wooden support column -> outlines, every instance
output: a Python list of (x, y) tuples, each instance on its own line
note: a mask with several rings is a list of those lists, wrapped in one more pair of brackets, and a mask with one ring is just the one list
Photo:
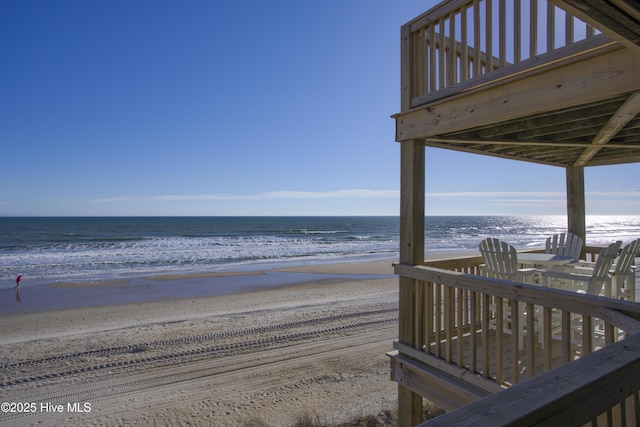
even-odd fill
[(585, 218), (586, 214), (585, 201), (584, 176), (584, 167), (580, 166), (571, 166), (566, 169), (567, 212), (568, 218), (568, 231), (581, 237), (586, 244), (586, 222)]
[[(412, 140), (401, 143), (401, 159), (400, 234), (400, 263), (414, 265), (422, 264), (424, 260), (425, 197), (425, 150), (424, 143), (419, 140)], [(418, 302), (418, 287), (415, 280), (409, 278), (399, 277), (399, 341), (413, 347), (417, 346), (421, 340), (418, 333), (418, 314), (416, 310)], [(414, 426), (422, 421), (422, 397), (399, 384), (398, 389), (398, 408), (399, 426), (403, 427)]]

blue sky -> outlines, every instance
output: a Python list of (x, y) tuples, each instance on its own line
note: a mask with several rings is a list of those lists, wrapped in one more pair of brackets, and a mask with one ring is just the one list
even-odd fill
[[(4, 0), (0, 2), (0, 140), (3, 165), (0, 169), (0, 215), (397, 215), (399, 207), (399, 146), (394, 137), (395, 125), (390, 116), (400, 110), (399, 53), (401, 25), (435, 5), (435, 1), (330, 0), (318, 2), (285, 0), (244, 2), (140, 0)], [(427, 153), (427, 214), (566, 214), (564, 169), (429, 149)], [(640, 164), (586, 169), (587, 214), (638, 214), (640, 210), (640, 180)], [(500, 178), (483, 171), (501, 168)], [(503, 181), (506, 174), (517, 178)]]

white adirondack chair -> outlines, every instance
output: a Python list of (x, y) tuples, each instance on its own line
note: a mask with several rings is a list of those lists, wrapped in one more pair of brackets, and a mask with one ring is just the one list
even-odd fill
[(487, 276), (505, 280), (516, 281), (528, 283), (532, 283), (532, 279), (537, 270), (533, 268), (521, 269), (518, 268), (517, 252), (515, 248), (507, 243), (495, 238), (487, 238), (480, 242), (479, 248), (485, 263), (481, 268)]
[(640, 252), (640, 239), (636, 239), (627, 245), (622, 249), (618, 258), (616, 261), (613, 272), (613, 280), (614, 296), (616, 296), (626, 300), (635, 301), (635, 260)]
[(582, 238), (572, 233), (560, 233), (562, 234), (557, 234), (550, 237), (546, 240), (545, 253), (554, 254), (573, 257), (573, 262), (578, 262), (583, 246), (583, 242)]
[(618, 241), (601, 250), (593, 267), (587, 267), (583, 264), (570, 268), (564, 267), (565, 271), (547, 271), (543, 272), (542, 277), (544, 285), (549, 287), (566, 288), (593, 295), (601, 295), (604, 286), (605, 296), (611, 296), (611, 284), (612, 276), (610, 270), (617, 255), (622, 242)]
[[(482, 272), (489, 277), (505, 280), (532, 283), (537, 270), (533, 268), (522, 269), (518, 269), (517, 253), (516, 249), (507, 243), (495, 238), (487, 238), (480, 242), (479, 248), (485, 263), (481, 268)], [(518, 307), (518, 320), (519, 348), (521, 351), (524, 347), (524, 339), (526, 328), (526, 304), (520, 303)], [(511, 334), (513, 332), (512, 313), (510, 301), (505, 301), (503, 310), (505, 323), (504, 332)], [(496, 323), (492, 322), (491, 327), (496, 328)]]
[[(604, 289), (604, 296), (611, 296), (611, 283), (612, 279), (611, 268), (622, 242), (618, 241), (601, 250), (595, 263), (580, 263), (571, 268), (567, 267), (562, 271), (547, 271), (543, 273), (542, 279), (545, 286), (576, 291), (593, 295), (601, 295)], [(580, 315), (573, 314), (570, 323), (570, 337), (565, 338), (576, 344), (582, 343), (582, 335), (586, 333), (590, 334), (597, 345), (602, 345), (604, 341), (603, 321), (597, 319), (592, 326), (593, 330), (585, 330)], [(552, 339), (560, 339), (562, 321), (559, 312), (554, 308), (551, 323)]]

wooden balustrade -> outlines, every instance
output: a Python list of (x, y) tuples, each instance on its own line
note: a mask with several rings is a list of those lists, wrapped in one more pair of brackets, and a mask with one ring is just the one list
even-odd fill
[(614, 344), (557, 369), (480, 400), (421, 424), (420, 427), (454, 426), (539, 425), (577, 426), (636, 426), (640, 424), (639, 400), (640, 380), (640, 335), (634, 335), (622, 342)]
[[(640, 306), (636, 303), (587, 295), (530, 284), (509, 282), (475, 275), (482, 258), (473, 256), (460, 259), (436, 260), (425, 266), (396, 265), (395, 272), (402, 277), (414, 280), (419, 297), (415, 307), (415, 346), (397, 341), (394, 346), (398, 354), (392, 355), (392, 376), (394, 380), (448, 409), (453, 409), (500, 390), (564, 365), (623, 339), (640, 331)], [(433, 380), (436, 375), (445, 375), (447, 380)], [(586, 252), (591, 253), (600, 248), (589, 248)], [(444, 266), (448, 269), (435, 268), (430, 265)], [(507, 308), (511, 317), (505, 320)], [(427, 390), (424, 384), (426, 380), (430, 384)]]
[(581, 44), (578, 48), (588, 50), (595, 44), (609, 41), (592, 27), (582, 22), (545, 0), (459, 0), (442, 3), (402, 27), (403, 50), (402, 55), (403, 97), (403, 111), (450, 94), (447, 89), (455, 88), (457, 94), (465, 90), (465, 83), (475, 80), (473, 85), (482, 84), (481, 78), (494, 73), (491, 78), (503, 78), (512, 73), (518, 74), (525, 70), (538, 67), (543, 63), (556, 61), (563, 54), (555, 52)]

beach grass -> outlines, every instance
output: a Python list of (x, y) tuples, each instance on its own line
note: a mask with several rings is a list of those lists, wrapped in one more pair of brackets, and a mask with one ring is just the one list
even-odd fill
[[(394, 407), (393, 409), (384, 409), (375, 415), (370, 414), (355, 417), (347, 421), (335, 423), (329, 423), (322, 421), (323, 417), (313, 411), (307, 411), (298, 417), (291, 427), (396, 427), (398, 424), (398, 418), (397, 411)], [(443, 409), (432, 403), (427, 401), (423, 407), (423, 421), (427, 421), (445, 413)], [(269, 424), (258, 419), (254, 419), (243, 425), (243, 427), (269, 427)]]

